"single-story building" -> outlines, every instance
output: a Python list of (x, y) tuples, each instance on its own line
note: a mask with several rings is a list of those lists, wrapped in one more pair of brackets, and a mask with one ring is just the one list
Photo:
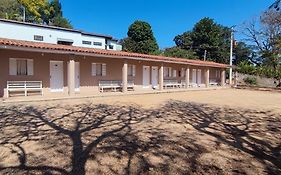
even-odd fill
[[(7, 39), (0, 39), (0, 57), (1, 61), (0, 78), (0, 97), (7, 97), (13, 94), (13, 88), (17, 93), (17, 85), (20, 88), (33, 88), (32, 82), (39, 82), (42, 87), (42, 94), (45, 96), (56, 93), (68, 95), (73, 95), (76, 93), (100, 93), (110, 86), (109, 90), (115, 89), (119, 87), (121, 91), (126, 92), (132, 86), (136, 91), (140, 89), (151, 89), (163, 90), (163, 88), (176, 87), (182, 88), (199, 87), (207, 87), (211, 85), (216, 85), (225, 86), (225, 73), (228, 65), (207, 61), (194, 60), (142, 54), (119, 51), (105, 50), (98, 49), (64, 45)], [(39, 88), (37, 83), (36, 88)]]

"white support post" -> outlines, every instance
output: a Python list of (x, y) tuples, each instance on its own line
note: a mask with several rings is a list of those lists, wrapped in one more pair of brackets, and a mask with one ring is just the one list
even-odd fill
[(164, 80), (164, 69), (163, 65), (161, 65), (159, 71), (159, 77), (158, 75), (159, 79), (159, 90), (162, 91), (163, 90)]
[(206, 68), (205, 71), (205, 84), (208, 89), (209, 85), (209, 73), (210, 75), (209, 71), (210, 73), (209, 68)]
[(224, 68), (221, 72), (221, 86), (225, 86), (225, 71)]
[(69, 61), (68, 64), (68, 73), (67, 71), (68, 75), (68, 94), (71, 96), (75, 94), (75, 62), (73, 59)]
[(127, 88), (128, 78), (128, 74), (127, 76), (128, 72), (127, 74), (128, 69), (128, 65), (126, 61), (125, 61), (122, 68), (122, 92), (125, 93), (127, 92)]
[(190, 82), (190, 70), (189, 65), (186, 69), (185, 75), (186, 73), (185, 77), (185, 81), (186, 85), (185, 84), (186, 88), (189, 88), (190, 84), (189, 80)]

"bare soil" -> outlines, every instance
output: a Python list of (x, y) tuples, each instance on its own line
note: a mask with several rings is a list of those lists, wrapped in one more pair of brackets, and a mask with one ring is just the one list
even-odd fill
[(55, 174), (71, 174), (75, 175), (94, 174), (190, 174), (208, 174), (213, 175), (220, 174), (273, 175), (281, 174), (281, 93), (228, 89), (223, 90), (195, 91), (188, 92), (99, 98), (55, 101), (51, 102), (38, 102), (19, 104), (4, 104), (0, 106), (0, 174), (42, 174), (46, 175)]

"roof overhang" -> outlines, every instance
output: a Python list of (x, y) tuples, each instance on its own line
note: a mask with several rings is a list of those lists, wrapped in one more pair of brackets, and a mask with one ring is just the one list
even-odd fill
[(92, 53), (80, 52), (75, 51), (55, 50), (46, 49), (38, 48), (33, 48), (16, 46), (4, 45), (0, 45), (0, 49), (11, 50), (21, 51), (34, 52), (46, 53), (55, 54), (71, 55), (72, 56), (71, 58), (76, 55), (79, 56), (86, 56), (102, 58), (106, 58), (125, 59), (131, 60), (146, 61), (159, 62), (166, 63), (181, 64), (193, 66), (207, 67), (220, 68), (228, 68), (214, 65), (208, 65), (193, 63), (184, 62), (165, 60), (161, 60), (146, 58), (123, 56), (109, 55)]

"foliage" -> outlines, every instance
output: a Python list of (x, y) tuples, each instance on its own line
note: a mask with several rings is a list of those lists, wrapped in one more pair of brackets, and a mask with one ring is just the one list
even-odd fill
[(26, 21), (31, 22), (41, 23), (44, 22), (48, 15), (50, 14), (48, 8), (48, 0), (18, 0), (18, 1), (26, 10)]
[(21, 20), (21, 16), (20, 5), (17, 0), (1, 0), (0, 3), (0, 18), (8, 19), (13, 20)]
[(123, 50), (130, 52), (142, 53), (147, 54), (152, 53), (158, 50), (159, 48), (155, 38), (151, 27), (149, 23), (142, 21), (136, 21), (132, 24), (131, 24), (129, 28), (127, 33), (128, 37), (124, 39), (120, 42), (122, 44), (123, 48)]
[(168, 48), (164, 50), (163, 55), (168, 57), (172, 57), (183, 58), (196, 59), (198, 58), (192, 50), (188, 50), (177, 47), (171, 47), (173, 48)]
[(239, 42), (235, 44), (234, 50), (234, 54), (235, 56), (233, 62), (234, 65), (239, 65), (240, 63), (244, 61), (248, 62), (248, 61), (252, 62), (253, 57), (255, 57), (255, 56), (251, 47), (246, 44), (247, 43), (241, 42)]
[(257, 85), (257, 79), (254, 77), (247, 77), (243, 79), (244, 82), (249, 85)]
[(230, 36), (230, 29), (214, 22), (214, 20), (209, 18), (203, 18), (197, 23), (191, 31), (184, 32), (182, 35), (179, 35), (174, 38), (174, 40), (177, 46), (183, 49), (193, 50), (199, 58), (203, 59), (205, 50), (207, 51), (207, 59), (211, 61), (214, 61), (224, 63), (228, 63), (229, 58)]
[(245, 74), (254, 75), (256, 72), (256, 67), (254, 65), (247, 61), (243, 61), (241, 62), (240, 62), (237, 68), (238, 70), (238, 72)]
[(0, 18), (15, 20), (19, 21), (23, 21), (23, 16), (24, 10), (22, 9), (25, 9), (25, 21), (27, 22), (45, 24), (50, 25), (67, 28), (72, 28), (72, 27), (68, 19), (64, 18), (63, 15), (61, 3), (57, 0), (53, 0), (50, 2), (47, 0), (1, 0), (0, 3)]
[(59, 1), (60, 0), (54, 0), (50, 2), (49, 7), (50, 14), (48, 20), (45, 22), (48, 23), (50, 25), (66, 28), (73, 28), (69, 20), (63, 17), (62, 5), (61, 4)]

